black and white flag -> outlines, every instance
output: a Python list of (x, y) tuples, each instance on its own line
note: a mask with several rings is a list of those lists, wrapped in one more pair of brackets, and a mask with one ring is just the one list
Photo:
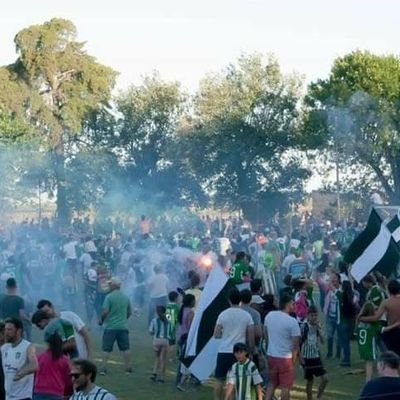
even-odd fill
[(229, 307), (229, 291), (233, 285), (221, 267), (215, 265), (209, 276), (200, 298), (190, 329), (187, 340), (185, 358), (184, 364), (188, 367), (191, 373), (198, 379), (202, 381), (210, 377), (215, 369), (219, 345), (219, 339), (214, 339), (213, 334), (217, 319), (220, 313)]
[(395, 216), (390, 219), (383, 221), (374, 207), (370, 214), (366, 227), (355, 239), (351, 244), (344, 256), (345, 261), (352, 264), (351, 273), (357, 282), (361, 281), (363, 277), (373, 270), (378, 271), (387, 276), (389, 276), (396, 271), (398, 265), (400, 260), (400, 217), (398, 211)]

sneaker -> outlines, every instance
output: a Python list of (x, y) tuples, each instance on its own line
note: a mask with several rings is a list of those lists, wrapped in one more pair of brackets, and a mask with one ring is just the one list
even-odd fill
[(156, 381), (157, 377), (157, 375), (156, 374), (152, 374), (149, 379), (154, 382)]
[(157, 383), (161, 383), (164, 384), (165, 383), (164, 379), (157, 379)]
[(106, 376), (107, 374), (107, 370), (106, 369), (102, 369), (99, 373), (100, 376)]
[(133, 373), (133, 369), (132, 368), (128, 368), (125, 370), (125, 374), (128, 375), (132, 374)]

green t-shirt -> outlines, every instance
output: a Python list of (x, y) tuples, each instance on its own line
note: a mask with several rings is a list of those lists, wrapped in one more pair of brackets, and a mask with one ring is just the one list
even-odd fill
[(178, 320), (179, 306), (175, 303), (168, 303), (166, 306), (166, 316), (170, 324), (172, 333), (174, 337), (175, 336), (176, 328)]
[(366, 323), (360, 322), (357, 327), (358, 346), (359, 350), (360, 358), (365, 361), (371, 361), (376, 360), (376, 338), (377, 334), (381, 331), (382, 327), (380, 322)]
[(243, 277), (249, 273), (249, 268), (244, 262), (240, 261), (235, 263), (234, 263), (231, 268), (229, 273), (231, 279), (234, 284), (239, 284), (243, 282)]
[(378, 285), (374, 285), (368, 292), (366, 297), (366, 301), (373, 303), (377, 309), (385, 298), (385, 295), (382, 290)]
[(130, 311), (130, 305), (129, 298), (119, 290), (114, 290), (107, 295), (104, 301), (103, 306), (104, 311), (105, 310), (109, 312), (105, 320), (105, 329), (128, 330), (127, 316), (128, 318), (128, 311)]
[(67, 321), (58, 318), (50, 321), (48, 325), (45, 327), (44, 332), (44, 339), (47, 341), (49, 337), (56, 333), (59, 335), (63, 342), (65, 342), (73, 338), (74, 338), (74, 330), (72, 324), (71, 324)]

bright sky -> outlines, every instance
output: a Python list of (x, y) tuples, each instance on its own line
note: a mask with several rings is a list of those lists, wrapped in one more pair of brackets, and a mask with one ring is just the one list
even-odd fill
[(54, 17), (62, 17), (72, 20), (77, 26), (80, 40), (87, 41), (87, 50), (102, 62), (120, 72), (118, 87), (123, 88), (132, 83), (139, 83), (142, 75), (158, 70), (164, 79), (181, 81), (186, 89), (195, 90), (198, 82), (207, 72), (220, 70), (243, 53), (259, 52), (276, 54), (285, 72), (296, 71), (306, 76), (307, 81), (326, 76), (335, 57), (355, 49), (366, 49), (379, 53), (400, 53), (400, 0), (337, 0), (333, 1), (313, 0), (103, 0), (20, 0), (7, 2), (0, 14), (0, 65), (11, 63), (16, 58), (13, 41), (14, 35), (21, 29), (30, 25), (41, 23)]

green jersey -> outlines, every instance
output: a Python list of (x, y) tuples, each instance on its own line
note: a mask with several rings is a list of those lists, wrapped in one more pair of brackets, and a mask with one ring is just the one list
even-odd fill
[(173, 333), (173, 337), (175, 337), (176, 328), (178, 320), (179, 306), (175, 303), (168, 303), (166, 306), (166, 316), (170, 324), (172, 333)]
[(360, 358), (365, 361), (372, 361), (376, 360), (376, 335), (380, 332), (382, 328), (380, 322), (366, 323), (360, 322), (357, 327), (358, 346), (359, 350)]
[(244, 262), (240, 261), (233, 264), (230, 270), (230, 277), (233, 283), (235, 284), (239, 284), (243, 282), (243, 278), (249, 273), (249, 268)]
[(235, 389), (235, 400), (256, 400), (256, 386), (262, 384), (263, 380), (254, 362), (248, 360), (242, 364), (238, 362), (233, 365), (227, 376), (227, 383), (233, 385)]
[(382, 302), (385, 298), (385, 295), (381, 288), (377, 285), (375, 285), (371, 287), (366, 296), (366, 301), (374, 304), (375, 308), (378, 308)]

